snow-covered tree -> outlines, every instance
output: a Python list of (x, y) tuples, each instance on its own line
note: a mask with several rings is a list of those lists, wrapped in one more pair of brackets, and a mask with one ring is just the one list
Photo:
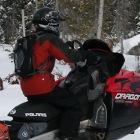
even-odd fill
[(137, 24), (137, 33), (140, 33), (140, 11), (139, 11), (137, 16), (136, 17), (136, 24), (137, 22), (136, 26)]
[[(16, 37), (22, 36), (22, 24), (21, 9), (25, 9), (25, 21), (26, 35), (32, 28), (32, 24), (31, 22), (32, 16), (35, 10), (40, 8), (44, 6), (47, 6), (55, 8), (61, 12), (65, 17), (66, 21), (61, 23), (61, 33), (62, 37), (66, 40), (73, 39), (77, 39), (83, 42), (85, 40), (89, 38), (95, 38), (97, 34), (98, 26), (99, 8), (99, 0), (0, 0), (0, 41), (6, 43), (12, 43), (18, 38)], [(107, 40), (111, 40), (111, 42), (118, 41), (120, 36), (123, 35), (124, 39), (129, 37), (138, 30), (139, 32), (139, 21), (134, 20), (138, 18), (139, 8), (138, 6), (140, 2), (139, 0), (104, 0), (104, 14), (101, 39)]]
[[(94, 11), (94, 6), (95, 4), (93, 0), (70, 0), (72, 1), (64, 0), (59, 0), (59, 9), (60, 11), (64, 16), (66, 20), (62, 23), (61, 28), (62, 26), (62, 32), (63, 38), (65, 38), (67, 40), (73, 38), (77, 39), (82, 41), (93, 36), (95, 22)], [(71, 37), (71, 38), (68, 37), (72, 36)]]

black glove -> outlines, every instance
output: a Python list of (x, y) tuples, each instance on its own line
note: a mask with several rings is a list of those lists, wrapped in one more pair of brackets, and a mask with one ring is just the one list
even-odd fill
[(87, 59), (87, 64), (92, 65), (98, 64), (100, 61), (101, 60), (100, 57), (96, 52), (92, 51), (84, 50), (86, 51), (82, 50), (81, 51), (84, 57), (84, 60)]
[(72, 48), (73, 50), (74, 48), (74, 46), (72, 41), (67, 41), (66, 44)]
[(78, 43), (76, 44), (80, 46), (77, 47), (81, 49), (82, 47), (82, 43), (81, 42), (77, 40), (72, 40), (74, 41), (67, 41), (66, 44), (67, 44), (73, 49), (75, 49), (75, 43)]

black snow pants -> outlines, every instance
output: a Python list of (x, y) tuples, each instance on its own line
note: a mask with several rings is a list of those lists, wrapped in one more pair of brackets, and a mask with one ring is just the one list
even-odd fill
[(56, 87), (52, 92), (45, 94), (37, 95), (27, 96), (28, 101), (38, 101), (50, 103), (50, 104), (55, 105), (63, 109), (64, 111), (61, 118), (60, 123), (60, 127), (59, 132), (60, 136), (64, 136), (71, 137), (76, 136), (78, 133), (80, 122), (82, 118), (82, 112), (80, 108), (80, 104), (78, 100), (77, 96), (70, 92), (66, 89), (64, 88)]

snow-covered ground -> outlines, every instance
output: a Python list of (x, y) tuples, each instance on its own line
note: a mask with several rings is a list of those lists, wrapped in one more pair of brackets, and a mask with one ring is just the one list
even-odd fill
[[(133, 47), (139, 44), (140, 42), (140, 34), (137, 35), (129, 39), (127, 39), (123, 41), (124, 51), (125, 54)], [(120, 44), (116, 44), (118, 45), (114, 46), (113, 50), (114, 52), (118, 52), (122, 49), (119, 48), (121, 48)]]
[[(8, 112), (17, 105), (21, 103), (26, 101), (26, 99), (23, 95), (19, 85), (11, 85), (6, 82), (4, 82), (4, 90), (0, 91), (0, 120), (10, 120), (11, 118), (7, 116)], [(11, 59), (9, 59), (9, 55), (8, 57), (9, 52), (4, 50), (7, 49), (12, 50), (11, 46), (5, 45), (4, 46), (0, 46), (0, 77), (3, 79), (14, 72), (14, 65)], [(126, 60), (124, 65), (123, 68), (127, 68), (126, 69), (131, 71), (135, 71), (136, 67), (137, 67), (138, 63), (136, 60), (135, 56), (129, 55), (124, 54)], [(126, 49), (125, 51), (125, 52), (129, 51), (127, 50), (129, 47), (129, 49), (140, 42), (140, 35), (137, 35), (137, 36), (130, 39), (124, 41), (124, 45)], [(138, 129), (137, 129), (134, 135), (132, 134), (129, 135), (121, 139), (122, 140), (130, 140), (134, 139), (135, 140), (139, 140), (140, 138), (140, 128)], [(56, 72), (58, 66), (59, 68), (59, 69), (63, 75), (63, 76), (67, 74), (69, 72), (70, 68), (66, 66), (63, 66), (61, 65), (59, 63), (55, 69)], [(117, 51), (117, 48), (114, 48), (114, 51)]]

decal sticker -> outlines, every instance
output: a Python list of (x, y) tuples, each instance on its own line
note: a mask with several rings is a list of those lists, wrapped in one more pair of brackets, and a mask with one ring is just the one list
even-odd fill
[(116, 100), (119, 100), (117, 99), (122, 100), (138, 100), (136, 101), (140, 100), (140, 95), (136, 94), (131, 94), (127, 93), (129, 94), (123, 93), (117, 93), (115, 97)]
[(10, 112), (10, 114), (15, 114), (16, 112), (15, 108), (14, 110), (13, 108)]
[(135, 106), (138, 106), (138, 102), (140, 102), (140, 95), (138, 94), (122, 93), (117, 93), (115, 96), (115, 102), (118, 103), (132, 104)]
[(28, 132), (24, 131), (23, 133), (22, 131), (22, 136), (26, 138), (27, 136), (28, 138)]
[(47, 117), (47, 114), (45, 113), (25, 113), (25, 116), (28, 117)]

